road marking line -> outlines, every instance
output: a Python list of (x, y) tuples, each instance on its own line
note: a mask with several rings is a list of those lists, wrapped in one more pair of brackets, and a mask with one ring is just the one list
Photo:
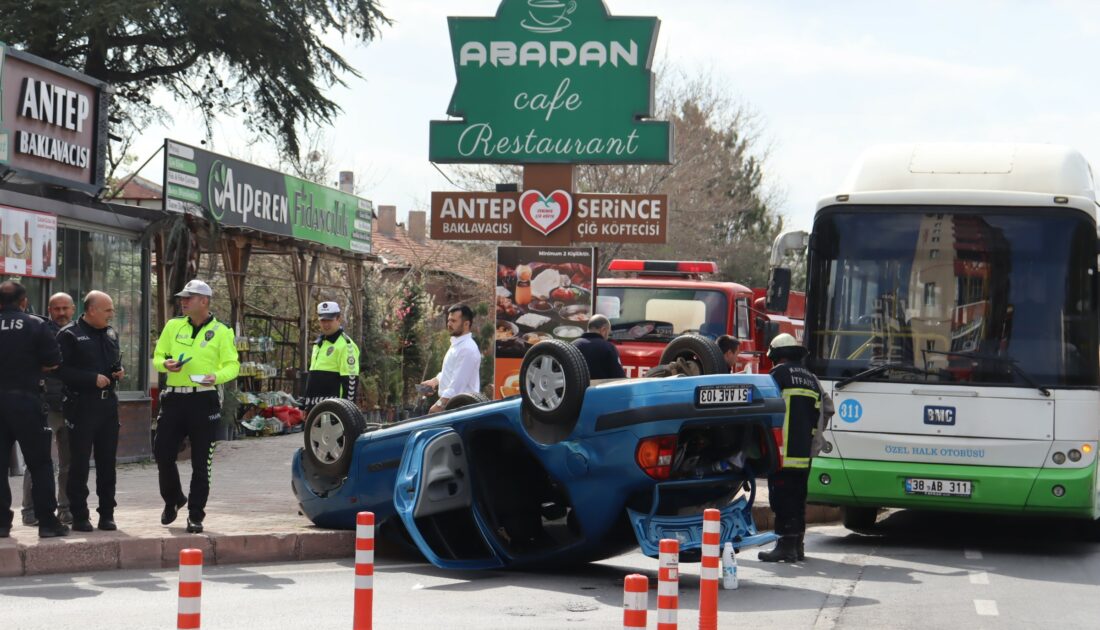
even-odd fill
[(980, 585), (989, 585), (989, 577), (987, 572), (981, 571), (971, 571), (969, 574), (969, 579), (971, 584)]
[(996, 601), (992, 600), (974, 600), (976, 611), (978, 615), (987, 616), (999, 616), (999, 614)]
[(964, 558), (971, 560), (981, 560), (983, 557), (982, 552), (977, 550), (964, 550)]
[(867, 562), (871, 556), (877, 554), (877, 547), (867, 553), (854, 556), (846, 555), (841, 558), (841, 564), (847, 564), (857, 571), (853, 579), (835, 578), (831, 580), (829, 592), (819, 610), (813, 626), (814, 630), (830, 630), (836, 628), (843, 613), (862, 577)]

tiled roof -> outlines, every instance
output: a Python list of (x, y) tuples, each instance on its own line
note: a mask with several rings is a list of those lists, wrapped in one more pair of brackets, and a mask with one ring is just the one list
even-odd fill
[(475, 255), (460, 247), (444, 241), (436, 241), (426, 238), (420, 242), (409, 237), (407, 230), (403, 224), (397, 224), (394, 235), (384, 235), (378, 230), (379, 223), (376, 219), (372, 235), (372, 252), (382, 257), (387, 268), (422, 268), (429, 271), (454, 274), (475, 283), (491, 286), (495, 277), (495, 261)]
[(125, 199), (138, 200), (158, 200), (162, 198), (162, 186), (139, 176), (132, 176), (128, 175), (119, 179), (118, 182), (126, 182), (121, 192), (115, 196), (116, 199), (127, 200)]

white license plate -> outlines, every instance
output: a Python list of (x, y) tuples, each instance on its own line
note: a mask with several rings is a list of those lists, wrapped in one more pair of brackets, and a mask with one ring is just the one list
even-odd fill
[(910, 494), (916, 494), (932, 496), (953, 496), (970, 498), (972, 489), (971, 481), (918, 478), (906, 478), (905, 483), (905, 493)]
[(697, 388), (697, 400), (699, 406), (714, 406), (747, 404), (752, 402), (752, 386), (705, 386)]

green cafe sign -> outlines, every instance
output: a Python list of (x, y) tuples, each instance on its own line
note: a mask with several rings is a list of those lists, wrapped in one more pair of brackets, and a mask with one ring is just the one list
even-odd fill
[(494, 18), (450, 17), (449, 25), (457, 82), (447, 114), (459, 120), (431, 121), (429, 159), (442, 163), (557, 163), (561, 164), (668, 163), (671, 159), (671, 127), (667, 121), (644, 121), (653, 111), (653, 76), (651, 68), (659, 21), (652, 17), (611, 17), (602, 0), (503, 0)]
[(371, 253), (372, 201), (304, 180), (167, 139), (164, 177), (165, 211), (190, 214), (214, 221), (223, 226), (248, 229), (320, 244), (356, 253)]

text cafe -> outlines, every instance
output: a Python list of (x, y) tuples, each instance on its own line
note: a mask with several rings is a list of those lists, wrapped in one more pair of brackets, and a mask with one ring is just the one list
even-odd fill
[(150, 290), (150, 254), (140, 237), (145, 228), (162, 216), (162, 211), (104, 201), (109, 86), (83, 74), (0, 44), (0, 279), (17, 279), (28, 288), (30, 310), (46, 317), (48, 296), (61, 291), (73, 296), (80, 317), (83, 297), (90, 290), (103, 290), (113, 297), (116, 313), (112, 324), (119, 335), (126, 375), (119, 387), (121, 429), (118, 455), (121, 462), (148, 458), (151, 414), (148, 377)]

